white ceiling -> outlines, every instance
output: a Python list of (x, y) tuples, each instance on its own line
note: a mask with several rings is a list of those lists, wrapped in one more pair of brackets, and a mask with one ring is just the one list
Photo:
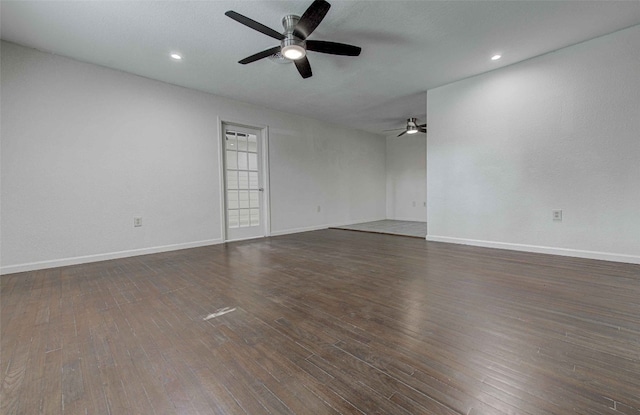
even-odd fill
[[(426, 110), (426, 90), (619, 30), (640, 23), (640, 1), (357, 1), (329, 0), (333, 7), (310, 38), (353, 44), (363, 48), (360, 57), (342, 57), (310, 52), (309, 57), (314, 76), (303, 81), (292, 64), (278, 64), (266, 59), (247, 65), (238, 65), (237, 60), (277, 45), (278, 41), (250, 29), (225, 16), (224, 11), (233, 10), (282, 32), (281, 19), (286, 14), (302, 14), (312, 1), (1, 1), (1, 39), (19, 44), (167, 82), (330, 122), (378, 133), (385, 129), (401, 126), (406, 118), (416, 115), (423, 123)], [(185, 56), (182, 62), (171, 61), (169, 53), (176, 51)], [(495, 62), (489, 59), (494, 53), (502, 53), (503, 59)]]

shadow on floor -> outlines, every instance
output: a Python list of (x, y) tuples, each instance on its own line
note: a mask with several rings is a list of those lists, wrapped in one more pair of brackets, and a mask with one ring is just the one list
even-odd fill
[(338, 229), (387, 234), (424, 238), (427, 236), (427, 222), (391, 220), (380, 220), (378, 221), (369, 222), (333, 227), (329, 229)]

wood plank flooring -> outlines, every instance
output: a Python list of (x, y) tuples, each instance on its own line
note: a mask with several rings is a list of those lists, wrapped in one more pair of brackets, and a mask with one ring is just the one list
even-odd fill
[[(1, 277), (1, 414), (6, 414), (493, 414), (640, 414), (640, 266), (427, 242), (421, 239), (335, 230), (319, 231), (5, 276)], [(207, 315), (222, 310), (228, 313), (206, 320)]]

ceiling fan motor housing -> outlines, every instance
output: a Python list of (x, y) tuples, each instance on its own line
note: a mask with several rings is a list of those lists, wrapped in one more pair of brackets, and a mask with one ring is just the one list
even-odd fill
[(285, 36), (292, 35), (295, 27), (299, 21), (300, 20), (300, 16), (299, 16), (291, 14), (287, 15), (282, 18), (282, 24), (285, 30), (284, 34)]
[(306, 53), (306, 45), (304, 40), (294, 35), (294, 30), (297, 24), (300, 19), (300, 17), (296, 15), (285, 15), (282, 20), (282, 24), (284, 27), (285, 31), (283, 34), (284, 38), (281, 42), (281, 47), (282, 55), (290, 59), (295, 59), (289, 57), (287, 52), (289, 49), (293, 49), (297, 50), (300, 54), (299, 58), (305, 57)]
[(409, 134), (414, 134), (418, 132), (419, 130), (417, 124), (417, 118), (409, 118), (407, 121), (407, 126), (406, 133)]

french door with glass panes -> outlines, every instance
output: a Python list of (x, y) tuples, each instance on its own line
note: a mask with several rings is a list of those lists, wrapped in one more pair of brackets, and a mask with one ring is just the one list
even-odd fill
[(235, 240), (261, 237), (265, 236), (264, 196), (262, 165), (262, 148), (261, 131), (253, 129), (224, 124), (225, 202), (226, 232), (226, 240)]

